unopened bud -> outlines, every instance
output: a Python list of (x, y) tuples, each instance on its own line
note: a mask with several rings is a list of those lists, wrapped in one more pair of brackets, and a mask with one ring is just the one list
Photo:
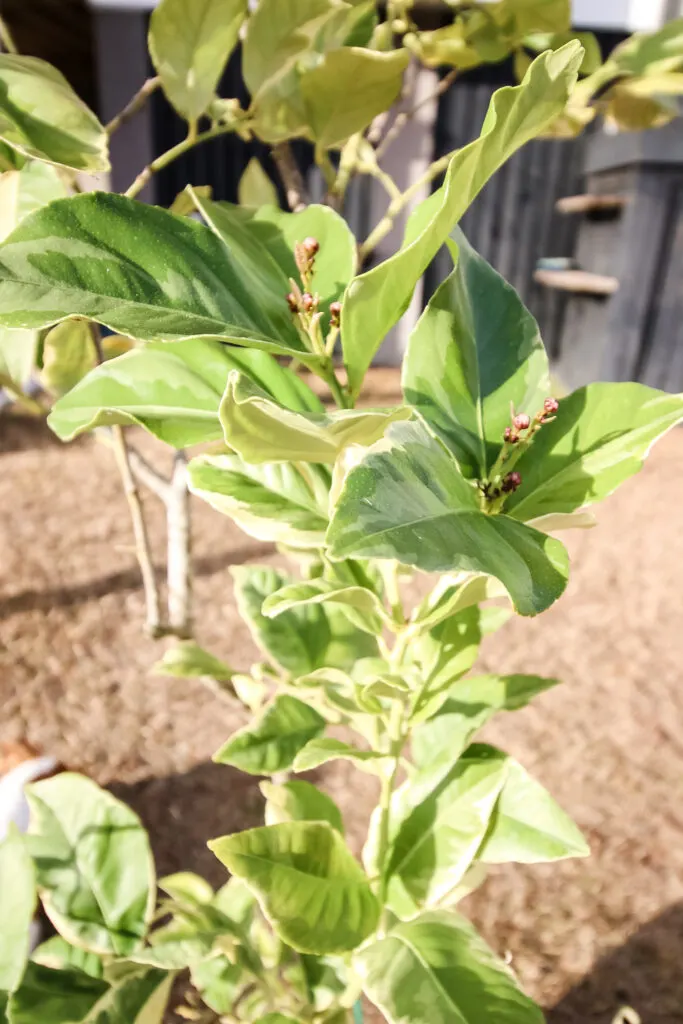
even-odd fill
[(302, 297), (302, 303), (301, 303), (303, 310), (307, 313), (312, 311), (315, 305), (315, 301), (313, 297), (309, 292), (305, 292)]
[(342, 307), (340, 302), (332, 302), (329, 308), (330, 316), (332, 325), (336, 327), (340, 325), (340, 320)]
[(504, 479), (501, 488), (504, 493), (511, 493), (517, 490), (522, 483), (522, 479), (520, 473), (516, 471), (509, 472)]
[(286, 298), (287, 303), (291, 312), (294, 313), (298, 312), (299, 306), (297, 298), (293, 292), (289, 292)]
[(524, 413), (520, 413), (515, 416), (513, 420), (513, 425), (516, 430), (525, 430), (529, 428), (530, 424), (530, 418), (528, 414)]
[(318, 240), (312, 237), (307, 237), (301, 244), (303, 249), (310, 258), (312, 258), (318, 253), (320, 246)]
[(508, 426), (505, 428), (504, 435), (503, 434), (505, 443), (514, 444), (519, 441), (519, 436), (514, 432), (512, 428)]
[(554, 397), (550, 397), (545, 399), (543, 406), (544, 412), (547, 415), (554, 415), (558, 411), (559, 407), (559, 403)]

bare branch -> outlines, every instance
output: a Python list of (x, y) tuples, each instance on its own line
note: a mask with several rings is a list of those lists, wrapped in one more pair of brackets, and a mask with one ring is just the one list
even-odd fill
[(281, 177), (285, 190), (287, 202), (291, 211), (298, 212), (306, 207), (310, 202), (305, 183), (289, 143), (283, 142), (273, 147), (272, 155)]
[(141, 483), (156, 495), (167, 506), (171, 488), (171, 482), (150, 463), (145, 458), (137, 449), (128, 444), (128, 453), (131, 470), (136, 480)]
[(187, 484), (187, 459), (183, 450), (175, 454), (174, 469), (166, 503), (167, 515), (167, 572), (168, 594), (168, 629), (179, 637), (189, 639), (192, 635), (192, 624), (191, 509), (190, 496)]
[(408, 122), (413, 119), (423, 107), (437, 99), (447, 91), (455, 81), (459, 70), (454, 68), (442, 78), (434, 91), (420, 100), (409, 109), (399, 112), (391, 126), (379, 143), (376, 150), (376, 155), (379, 160), (392, 143), (401, 133)]

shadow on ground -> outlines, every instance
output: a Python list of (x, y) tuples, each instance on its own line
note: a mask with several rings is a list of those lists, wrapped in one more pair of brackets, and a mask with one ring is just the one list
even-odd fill
[(548, 1024), (611, 1024), (621, 1007), (630, 1006), (638, 1013), (643, 1024), (680, 1024), (683, 1020), (683, 902), (668, 909), (641, 928), (624, 944), (598, 961), (594, 969), (546, 1014)]

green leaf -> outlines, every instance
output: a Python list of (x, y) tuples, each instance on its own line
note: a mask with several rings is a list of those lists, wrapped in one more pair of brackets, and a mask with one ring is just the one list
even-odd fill
[(352, 626), (341, 610), (317, 605), (307, 605), (290, 609), (272, 620), (262, 614), (263, 602), (272, 594), (292, 581), (280, 573), (267, 567), (251, 566), (232, 568), (238, 608), (242, 617), (247, 623), (256, 641), (280, 667), (297, 676), (302, 676), (323, 667), (339, 668), (346, 671), (360, 658), (377, 654), (377, 644), (374, 638)]
[(28, 963), (21, 986), (9, 1000), (9, 1019), (12, 1024), (84, 1024), (92, 1019), (90, 1013), (109, 988), (107, 983), (79, 970), (58, 970), (34, 963)]
[(445, 898), (460, 882), (476, 855), (487, 832), (488, 826), (507, 774), (507, 756), (491, 748), (470, 747), (464, 755), (456, 759), (446, 751), (444, 758), (414, 775), (410, 782), (409, 809), (396, 828), (387, 870), (390, 889), (397, 885), (404, 890), (419, 904), (432, 905)]
[(191, 966), (191, 975), (192, 983), (200, 993), (205, 1003), (218, 1014), (229, 1014), (232, 1010), (237, 995), (239, 984), (244, 972), (242, 966), (233, 964), (225, 957), (217, 957), (202, 963), (196, 963)]
[(279, 199), (277, 190), (257, 157), (252, 157), (241, 177), (238, 188), (239, 205), (257, 208), (266, 205), (279, 207)]
[(416, 408), (454, 454), (465, 476), (486, 480), (502, 446), (504, 430), (510, 423), (510, 402), (517, 412), (527, 412), (533, 417), (550, 393), (550, 379), (547, 359), (536, 321), (527, 310), (513, 288), (470, 246), (460, 231), (455, 233), (458, 249), (456, 268), (435, 293), (410, 338), (402, 379), (405, 400)]
[(15, 150), (24, 155), (75, 170), (95, 173), (109, 170), (107, 137), (104, 129), (95, 116), (77, 96), (61, 73), (49, 64), (36, 58), (3, 53), (0, 57), (0, 138)]
[(38, 333), (33, 331), (16, 329), (0, 329), (0, 378), (3, 386), (10, 381), (20, 387), (27, 383), (35, 367)]
[(292, 822), (247, 831), (210, 842), (209, 847), (234, 876), (244, 879), (257, 896), (264, 913), (282, 939), (298, 951), (317, 953), (340, 953), (355, 948), (373, 931), (378, 922), (379, 908), (365, 875), (336, 830), (326, 823)]
[(150, 21), (149, 50), (154, 65), (162, 80), (163, 88), (171, 103), (186, 120), (193, 122), (207, 110), (229, 57), (237, 42), (240, 28), (247, 15), (247, 0), (163, 0), (152, 13)]
[(522, 485), (506, 503), (506, 512), (523, 521), (554, 513), (566, 513), (604, 499), (622, 483), (640, 469), (654, 442), (683, 418), (683, 396), (668, 394), (637, 383), (595, 383), (579, 389), (561, 401), (556, 418), (542, 428), (517, 465), (522, 477)]
[(84, 1019), (83, 1024), (161, 1024), (164, 1016), (175, 974), (163, 970), (149, 969), (133, 972), (129, 970), (115, 982)]
[(274, 402), (258, 387), (235, 370), (229, 376), (219, 413), (226, 443), (251, 464), (282, 461), (325, 463), (334, 464), (343, 449), (353, 444), (369, 445), (380, 439), (391, 422), (408, 418), (411, 414), (410, 410), (402, 407), (384, 410), (340, 410), (327, 414), (305, 414), (289, 411)]
[(127, 807), (87, 778), (71, 773), (62, 774), (34, 784), (27, 789), (27, 798), (31, 809), (30, 848), (35, 863), (39, 890), (46, 913), (58, 931), (66, 940), (95, 953), (125, 956), (139, 945), (146, 932), (154, 904), (155, 888), (154, 868), (147, 836), (137, 816)]
[(273, 77), (277, 75), (305, 50), (310, 46), (313, 39), (326, 20), (336, 15), (332, 0), (261, 0), (249, 21), (243, 47), (243, 73), (247, 87), (253, 96), (257, 96), (259, 89)]
[(322, 737), (310, 741), (300, 752), (294, 760), (293, 768), (294, 772), (303, 772), (312, 770), (333, 760), (341, 759), (350, 761), (360, 770), (373, 774), (381, 774), (389, 760), (387, 755), (376, 751), (360, 749), (349, 744), (333, 738)]
[(286, 544), (296, 548), (319, 548), (323, 546), (327, 519), (327, 487), (316, 468), (306, 479), (296, 467), (287, 463), (262, 464), (257, 466), (248, 465), (237, 455), (207, 455), (193, 458), (187, 467), (191, 491), (219, 511), (234, 520), (246, 534), (260, 540)]
[(331, 520), (327, 538), (331, 558), (387, 558), (428, 571), (454, 571), (484, 572), (497, 578), (505, 586), (520, 614), (534, 615), (548, 608), (562, 593), (567, 583), (568, 555), (560, 542), (521, 524), (505, 515), (488, 515), (480, 511), (476, 489), (462, 477), (455, 459), (420, 422), (392, 424), (382, 442), (370, 449), (361, 462), (347, 474)]
[(358, 47), (346, 47), (328, 51), (320, 62), (301, 76), (301, 90), (306, 107), (307, 118), (316, 144), (321, 150), (339, 146), (352, 135), (366, 128), (378, 114), (390, 108), (401, 92), (403, 74), (411, 58), (407, 50), (400, 49), (382, 53)]
[(289, 769), (299, 751), (313, 738), (325, 729), (325, 719), (312, 707), (289, 695), (279, 695), (253, 722), (234, 733), (228, 741), (212, 758), (216, 762), (231, 765), (251, 774), (271, 774)]
[(28, 216), (0, 247), (0, 324), (11, 327), (46, 327), (73, 316), (89, 317), (124, 335), (143, 341), (175, 341), (202, 336), (310, 359), (295, 328), (285, 301), (277, 316), (273, 302), (264, 308), (254, 295), (252, 278), (211, 229), (190, 219), (121, 196), (99, 192), (58, 200)]
[(479, 608), (471, 606), (448, 617), (418, 636), (410, 646), (409, 661), (419, 667), (421, 685), (413, 704), (411, 720), (415, 723), (427, 719), (445, 699), (445, 695), (458, 680), (469, 671), (477, 658), (482, 635)]
[(498, 581), (484, 575), (473, 575), (466, 572), (454, 575), (447, 575), (440, 578), (432, 592), (418, 605), (412, 618), (412, 622), (419, 623), (422, 628), (432, 627), (452, 615), (471, 606), (505, 594), (505, 590)]
[(3, 881), (0, 887), (0, 920), (2, 924), (0, 931), (0, 1002), (17, 988), (21, 980), (29, 954), (31, 937), (30, 932), (36, 906), (36, 884), (34, 868), (24, 838), (13, 824), (0, 845), (0, 877)]
[(519, 763), (509, 758), (508, 770), (487, 835), (477, 855), (477, 859), (489, 864), (514, 862), (523, 863), (539, 863), (575, 857), (587, 857), (590, 851), (578, 828), (541, 785), (533, 779)]
[(66, 197), (69, 193), (58, 172), (53, 166), (36, 161), (30, 161), (22, 169), (5, 171), (0, 177), (0, 242), (4, 240), (24, 218), (37, 209), (56, 199)]
[(184, 678), (208, 677), (221, 680), (229, 680), (233, 673), (228, 665), (202, 648), (193, 641), (186, 641), (177, 644), (167, 650), (161, 660), (154, 665), (151, 671), (156, 674)]
[(72, 389), (96, 364), (97, 356), (89, 323), (84, 320), (69, 320), (60, 324), (49, 332), (43, 341), (43, 350), (41, 380), (47, 389), (61, 396)]
[(256, 1021), (256, 1024), (301, 1024), (301, 1022), (293, 1017), (281, 1014), (277, 1012), (273, 1012), (267, 1014)]
[(169, 938), (168, 940), (160, 939), (152, 945), (143, 948), (130, 955), (130, 961), (138, 965), (150, 967), (165, 971), (179, 971), (209, 959), (214, 953), (217, 936), (216, 930), (201, 932), (197, 930), (191, 934)]
[(211, 903), (215, 895), (212, 887), (205, 879), (191, 872), (179, 872), (159, 879), (158, 884), (159, 888), (174, 900), (181, 903), (188, 903), (193, 906)]
[(375, 593), (361, 586), (343, 586), (319, 578), (289, 585), (267, 598), (262, 608), (263, 614), (269, 618), (274, 618), (292, 608), (313, 604), (338, 604), (350, 610), (352, 622), (362, 629), (374, 635), (380, 634), (387, 618), (384, 608)]
[(669, 21), (658, 31), (647, 33), (635, 33), (615, 48), (610, 57), (610, 64), (614, 63), (618, 72), (634, 76), (657, 74), (678, 69), (683, 63), (683, 17)]
[(165, 442), (179, 448), (201, 442), (223, 438), (218, 412), (226, 381), (231, 370), (240, 369), (289, 407), (306, 408), (316, 401), (305, 384), (285, 367), (281, 367), (266, 353), (231, 347), (213, 341), (194, 339), (170, 345), (158, 343), (134, 349), (97, 367), (77, 386), (54, 405), (48, 424), (63, 441), (100, 426), (136, 424), (143, 427)]
[[(558, 679), (523, 674), (499, 675), (490, 674), (459, 680), (452, 689), (450, 695), (459, 706), (468, 705), (473, 706), (486, 705), (496, 710), (514, 711), (526, 706), (533, 698), (558, 684)], [(444, 705), (444, 710), (448, 708), (450, 701)]]
[(458, 151), (449, 164), (443, 186), (419, 207), (410, 218), (403, 246), (394, 256), (354, 280), (347, 290), (342, 313), (342, 334), (345, 360), (352, 392), (357, 395), (367, 369), (386, 334), (407, 309), (416, 283), (452, 230), (488, 179), (515, 151), (542, 131), (564, 108), (576, 79), (582, 56), (581, 46), (573, 41), (557, 52), (546, 53), (535, 59), (520, 86), (502, 88), (494, 94), (479, 138)]
[(341, 812), (333, 800), (311, 783), (301, 780), (294, 780), (278, 785), (268, 782), (260, 782), (260, 789), (266, 799), (265, 820), (267, 826), (292, 821), (325, 821), (343, 835), (344, 830)]
[(364, 992), (391, 1024), (492, 1024), (543, 1024), (544, 1017), (539, 1008), (522, 992), (509, 968), (495, 956), (467, 920), (451, 911), (434, 911), (400, 924), (385, 937), (368, 945), (354, 957), (354, 964), (362, 979)]
[(59, 935), (55, 935), (38, 946), (32, 954), (31, 959), (34, 963), (56, 970), (66, 970), (71, 969), (83, 972), (93, 978), (102, 978), (104, 970), (102, 959), (97, 955), (70, 944)]

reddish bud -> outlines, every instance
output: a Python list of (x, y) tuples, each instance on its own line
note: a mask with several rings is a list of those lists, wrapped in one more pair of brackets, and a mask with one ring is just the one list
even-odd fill
[(318, 240), (312, 237), (307, 237), (301, 244), (303, 249), (309, 258), (313, 258), (318, 253), (320, 246)]
[(302, 301), (301, 303), (303, 310), (307, 313), (312, 311), (315, 305), (315, 301), (313, 297), (309, 292), (305, 292), (302, 297)]
[(515, 416), (513, 420), (513, 425), (516, 430), (525, 430), (529, 428), (530, 424), (530, 418), (528, 414), (524, 413), (520, 413)]
[(342, 308), (341, 303), (339, 302), (331, 302), (329, 309), (331, 321), (334, 326), (339, 326)]
[(511, 427), (506, 427), (504, 433), (504, 440), (506, 443), (513, 444), (517, 443), (519, 440), (519, 436), (515, 433)]
[(294, 313), (298, 312), (299, 307), (297, 297), (291, 291), (286, 298), (287, 303), (291, 312)]
[(503, 493), (511, 493), (517, 490), (522, 483), (522, 479), (520, 473), (516, 471), (512, 471), (506, 475), (502, 483), (502, 488)]
[(558, 411), (559, 407), (559, 402), (554, 398), (550, 397), (545, 399), (543, 406), (544, 412), (547, 415), (554, 415)]

